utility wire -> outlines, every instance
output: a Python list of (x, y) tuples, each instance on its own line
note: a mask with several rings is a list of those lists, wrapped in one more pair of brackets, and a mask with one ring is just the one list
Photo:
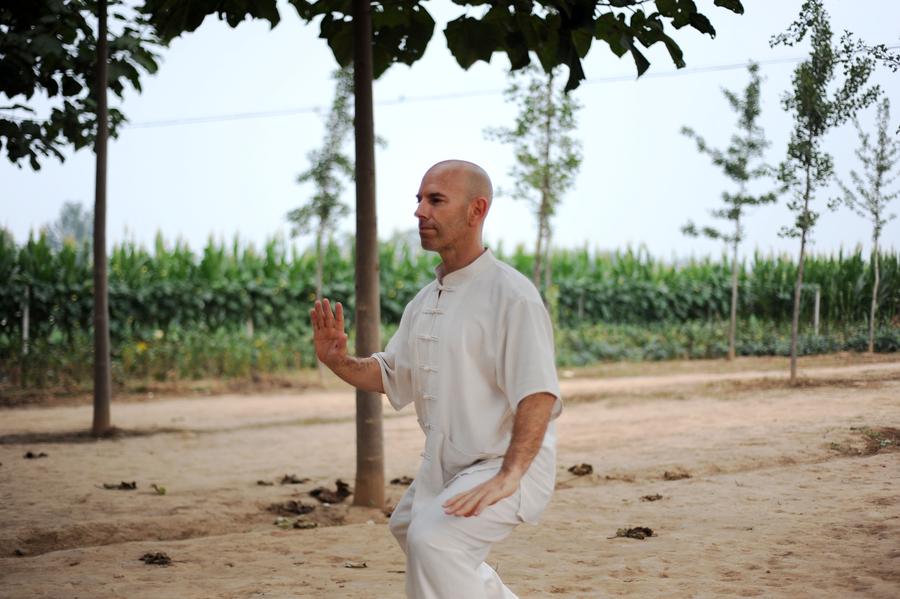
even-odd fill
[[(190, 117), (178, 119), (151, 121), (123, 125), (123, 128), (149, 128), (264, 118), (292, 116), (319, 112), (328, 109), (323, 106), (309, 106), (299, 108), (254, 112), (236, 113), (204, 117)], [(375, 106), (383, 107), (405, 104), (423, 103), (491, 96), (496, 96), (504, 93), (502, 88), (489, 89), (463, 92), (456, 92), (409, 97), (405, 96), (375, 102)], [(749, 63), (730, 63), (655, 73), (646, 73), (640, 78), (664, 78), (690, 75), (708, 72), (733, 70), (746, 68)], [(586, 86), (609, 83), (634, 82), (638, 79), (633, 74), (585, 79), (581, 85)], [(806, 58), (805, 56), (766, 60), (757, 62), (762, 66), (786, 63), (796, 63)]]
[[(287, 117), (324, 111), (328, 107), (316, 105), (301, 107), (204, 116), (157, 120), (122, 124), (121, 129), (142, 129), (269, 118)], [(486, 89), (473, 91), (407, 97), (403, 96), (376, 102), (375, 106), (391, 106), (403, 104), (423, 103), (499, 95), (503, 93), (503, 89)], [(640, 79), (668, 78), (714, 72), (728, 71), (746, 68), (750, 62), (741, 62), (680, 69), (661, 72), (647, 72)], [(613, 76), (585, 79), (581, 85), (586, 86), (602, 84), (640, 81), (633, 75), (617, 75)], [(766, 66), (800, 62), (808, 57), (802, 56), (755, 61), (759, 66)], [(8, 120), (23, 122), (29, 119), (7, 115)], [(900, 44), (887, 46), (889, 50), (900, 48)]]

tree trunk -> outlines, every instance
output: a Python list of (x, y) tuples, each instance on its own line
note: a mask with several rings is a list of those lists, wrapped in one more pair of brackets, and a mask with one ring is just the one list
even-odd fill
[(544, 234), (543, 231), (543, 218), (539, 207), (538, 218), (538, 224), (537, 228), (538, 232), (534, 257), (533, 273), (532, 277), (534, 285), (540, 290), (540, 278), (542, 259), (542, 243)]
[[(323, 263), (324, 259), (322, 246), (323, 240), (323, 225), (320, 223), (316, 233), (316, 259), (315, 282), (315, 292), (317, 300), (321, 300), (323, 296)], [(318, 377), (319, 384), (322, 384), (324, 380), (325, 368), (324, 364), (316, 357)]]
[(538, 215), (538, 242), (536, 247), (533, 277), (534, 284), (540, 289), (540, 285), (542, 270), (542, 263), (549, 248), (549, 225), (551, 194), (549, 173), (550, 165), (550, 154), (552, 145), (553, 89), (553, 75), (552, 70), (547, 77), (546, 97), (547, 101), (545, 119), (545, 135), (544, 139), (541, 190), (541, 197)]
[(803, 277), (804, 258), (806, 237), (805, 229), (801, 234), (801, 243), (798, 267), (794, 293), (794, 300), (791, 333), (790, 382), (795, 383), (797, 374), (797, 356), (800, 306), (801, 292)]
[(94, 293), (93, 325), (94, 329), (94, 407), (92, 432), (94, 436), (102, 436), (111, 430), (111, 418), (110, 413), (111, 389), (110, 352), (106, 244), (106, 190), (108, 123), (107, 88), (108, 66), (107, 21), (107, 0), (98, 0), (98, 30), (96, 75), (97, 127), (95, 146), (96, 166), (93, 255), (94, 261), (93, 275)]
[(878, 238), (876, 234), (874, 238), (873, 256), (874, 270), (874, 280), (872, 292), (872, 297), (870, 309), (868, 349), (868, 353), (874, 353), (874, 343), (875, 321), (877, 306), (877, 297), (880, 280), (879, 264), (878, 245)]
[(731, 298), (730, 315), (729, 336), (728, 359), (730, 361), (735, 359), (736, 355), (736, 321), (738, 294), (738, 240), (736, 239), (733, 244), (732, 270), (731, 283)]
[(551, 237), (552, 233), (547, 222), (545, 234), (544, 255), (544, 289), (549, 290), (552, 284), (552, 270), (551, 247)]
[[(356, 288), (356, 354), (365, 358), (380, 350), (380, 329), (379, 276), (375, 188), (373, 97), (372, 92), (373, 73), (371, 5), (369, 0), (353, 0), (355, 134), (356, 159), (355, 164), (356, 196), (356, 257), (355, 266)], [(382, 399), (380, 394), (356, 390), (357, 466), (354, 505), (382, 508), (385, 504), (382, 417)]]

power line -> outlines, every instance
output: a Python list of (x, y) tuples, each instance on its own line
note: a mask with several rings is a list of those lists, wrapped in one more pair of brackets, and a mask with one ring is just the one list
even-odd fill
[[(325, 110), (325, 106), (310, 106), (300, 108), (255, 112), (235, 113), (203, 117), (190, 117), (178, 119), (153, 121), (123, 125), (132, 128), (148, 128), (217, 122), (289, 116), (319, 112)], [(503, 93), (502, 87), (468, 92), (456, 92), (408, 97), (404, 96), (375, 102), (375, 106), (381, 107), (408, 104), (434, 102), (499, 95)], [(743, 69), (750, 63), (731, 63), (727, 64), (690, 68), (657, 73), (645, 73), (641, 78), (664, 78), (697, 74), (709, 72)], [(599, 78), (589, 78), (582, 82), (582, 86), (622, 82), (633, 82), (638, 79), (633, 75), (621, 75)], [(792, 57), (780, 59), (773, 59), (757, 62), (762, 66), (802, 61), (806, 57)]]
[[(231, 113), (204, 116), (175, 118), (123, 124), (122, 129), (142, 129), (258, 119), (288, 117), (320, 112), (326, 110), (325, 106), (310, 106), (259, 111)], [(503, 93), (503, 89), (498, 88), (463, 92), (456, 92), (409, 97), (403, 96), (376, 102), (375, 106), (391, 106), (405, 104), (423, 103), (499, 95)], [(659, 72), (647, 72), (640, 79), (668, 78), (715, 72), (720, 72), (747, 68), (749, 62), (720, 64)], [(609, 77), (589, 78), (582, 82), (582, 86), (624, 82), (635, 82), (640, 80), (635, 75), (618, 75)], [(801, 56), (755, 61), (757, 65), (764, 66), (801, 62), (807, 56)], [(7, 119), (19, 122), (29, 120), (8, 115)], [(889, 50), (900, 48), (900, 44), (887, 46)]]

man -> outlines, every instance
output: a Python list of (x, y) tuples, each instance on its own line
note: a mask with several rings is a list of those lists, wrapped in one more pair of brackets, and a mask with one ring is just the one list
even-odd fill
[(520, 521), (535, 523), (551, 497), (555, 482), (555, 425), (551, 422), (562, 410), (555, 366), (552, 325), (537, 291), (528, 279), (496, 258), (482, 244), (482, 230), (493, 196), (489, 177), (478, 165), (453, 159), (435, 164), (424, 175), (417, 196), (417, 217), (422, 248), (439, 253), (443, 262), (436, 268), (437, 279), (421, 290), (405, 309), (398, 329), (384, 351), (365, 359), (348, 356), (341, 303), (333, 311), (328, 299), (316, 303), (311, 313), (317, 357), (340, 377), (360, 389), (385, 393), (396, 410), (412, 402), (426, 437), (422, 463), (415, 479), (391, 515), (390, 528), (407, 556), (406, 591), (414, 599), (459, 599), (516, 598), (484, 560), (493, 544), (505, 538)]

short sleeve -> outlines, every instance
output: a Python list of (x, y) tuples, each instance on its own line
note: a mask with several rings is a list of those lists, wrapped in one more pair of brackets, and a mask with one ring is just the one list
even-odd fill
[(381, 371), (383, 387), (392, 406), (398, 411), (413, 401), (414, 395), (412, 378), (411, 357), (409, 353), (409, 334), (410, 326), (407, 306), (402, 315), (399, 327), (388, 343), (384, 351), (371, 355), (378, 361)]
[(556, 398), (551, 418), (555, 418), (561, 413), (562, 407), (561, 397), (555, 361), (554, 338), (551, 321), (544, 305), (539, 301), (524, 298), (513, 301), (501, 323), (506, 329), (501, 329), (499, 337), (502, 341), (497, 356), (498, 382), (509, 400), (511, 407), (515, 410), (521, 400), (530, 395), (542, 392), (553, 394)]

